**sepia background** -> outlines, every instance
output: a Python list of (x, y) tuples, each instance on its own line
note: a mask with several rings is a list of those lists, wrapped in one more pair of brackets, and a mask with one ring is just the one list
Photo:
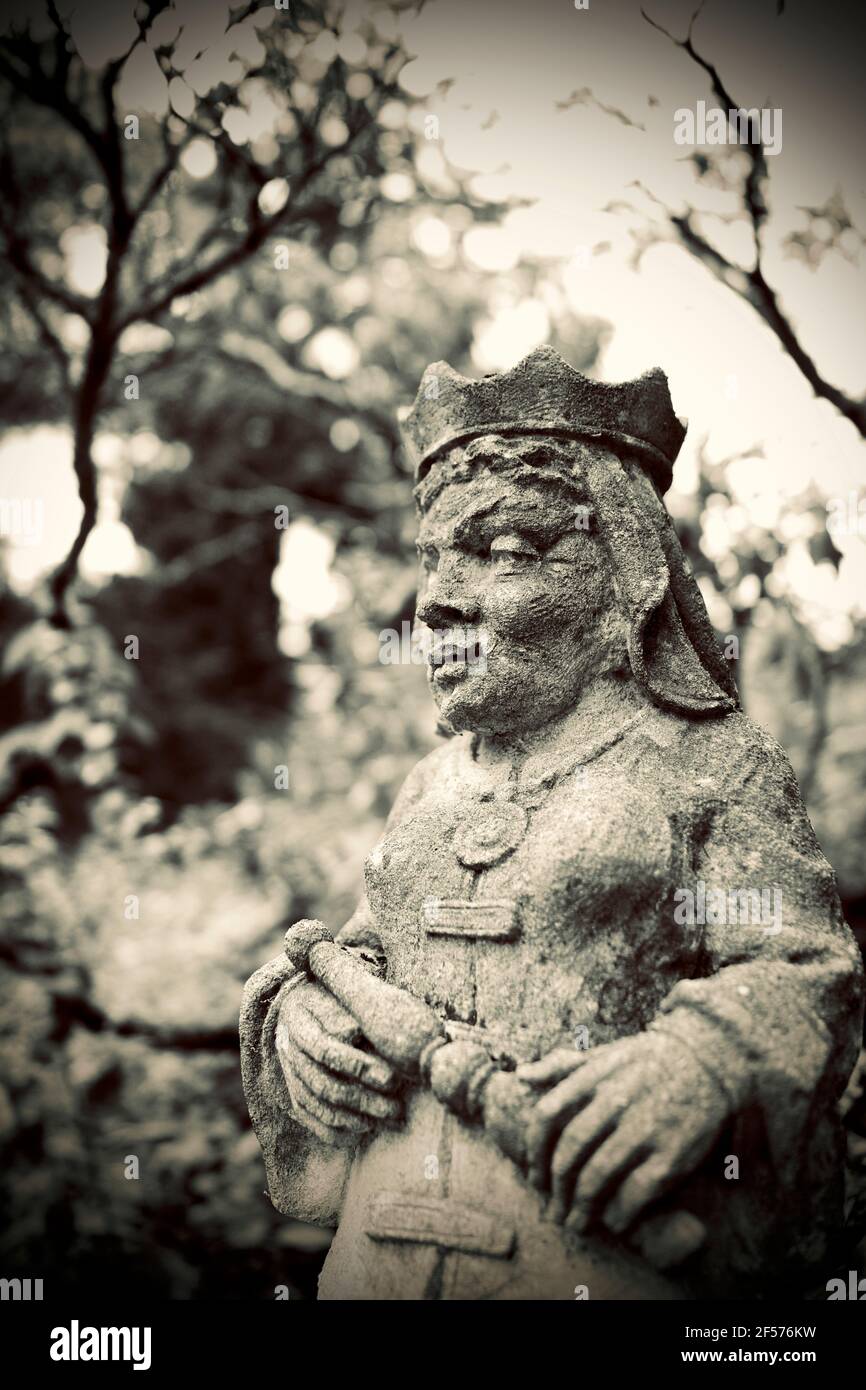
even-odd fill
[[(274, 1215), (239, 1085), (237, 1017), (242, 981), (279, 950), (286, 925), (310, 915), (336, 928), (351, 914), (364, 861), (403, 776), (436, 739), (423, 666), (380, 663), (380, 633), (411, 620), (414, 602), (412, 488), (396, 425), (427, 363), (442, 358), (470, 376), (508, 368), (543, 341), (591, 376), (620, 381), (660, 364), (689, 430), (668, 502), (750, 712), (786, 745), (854, 929), (866, 940), (866, 583), (862, 89), (863, 22), (847, 6), (708, 0), (690, 28), (694, 3), (554, 0), (403, 3), (0, 0), (0, 219), (3, 436), (0, 446), (0, 990), (1, 1274), (43, 1277), (52, 1299), (72, 1290), (185, 1299), (312, 1297), (328, 1234)], [(699, 103), (780, 109), (782, 148), (677, 145), (675, 112)], [(845, 1101), (853, 1162), (866, 1162), (862, 1072)]]

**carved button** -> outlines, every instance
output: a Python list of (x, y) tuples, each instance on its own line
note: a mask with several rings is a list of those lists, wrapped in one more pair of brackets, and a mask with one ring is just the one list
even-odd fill
[(455, 832), (454, 851), (459, 863), (466, 867), (489, 867), (511, 854), (525, 836), (528, 819), (527, 811), (512, 802), (496, 802), (485, 805), (482, 811), (477, 805), (470, 807), (463, 822)]

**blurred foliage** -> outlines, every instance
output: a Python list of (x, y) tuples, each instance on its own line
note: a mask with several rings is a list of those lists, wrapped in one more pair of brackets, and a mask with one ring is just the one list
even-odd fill
[[(77, 411), (92, 355), (111, 340), (87, 457), (139, 548), (139, 569), (99, 584), (79, 575), (67, 594), (61, 626), (46, 588), (26, 598), (0, 585), (0, 887), (0, 971), (6, 1004), (0, 1024), (3, 1274), (45, 1275), (49, 1297), (81, 1287), (108, 1292), (122, 1269), (126, 1292), (178, 1297), (271, 1297), (278, 1283), (311, 1298), (326, 1236), (273, 1214), (239, 1086), (236, 1023), (242, 981), (279, 948), (286, 925), (308, 915), (338, 927), (353, 910), (362, 862), (409, 767), (434, 744), (434, 720), (421, 667), (380, 665), (377, 633), (411, 619), (414, 603), (411, 485), (394, 421), (432, 359), (472, 372), (472, 339), (496, 308), (554, 283), (552, 267), (526, 263), (504, 274), (482, 273), (461, 253), (466, 233), (503, 210), (478, 200), (423, 133), (423, 116), (394, 87), (403, 54), (365, 20), (351, 61), (317, 40), (324, 28), (320, 9), (292, 4), (291, 22), (258, 30), (230, 80), (203, 87), (188, 116), (141, 117), (141, 139), (125, 151), (128, 200), (136, 204), (161, 177), (118, 262), (112, 321), (100, 329), (98, 297), (74, 288), (62, 249), (68, 228), (100, 226), (113, 242), (111, 174), (59, 110), (31, 103), (13, 83), (6, 96), (4, 161), (13, 143), (18, 204), (5, 227), (15, 290), (0, 301), (8, 420), (19, 426), (60, 420), (81, 440)], [(822, 654), (774, 579), (787, 546), (782, 531), (739, 526), (734, 554), (712, 545), (712, 512), (736, 508), (722, 466), (704, 460), (698, 492), (679, 501), (677, 524), (720, 633), (743, 637), (743, 662), (755, 644), (754, 703), (773, 692), (762, 718), (788, 744), (854, 913), (866, 886), (851, 827), (864, 828), (862, 717), (853, 704), (865, 661), (862, 643)], [(286, 555), (299, 522), (328, 540), (340, 600), (287, 622)], [(172, 299), (168, 291), (261, 228), (261, 189), (288, 178), (291, 216), (201, 286)], [(604, 331), (558, 309), (553, 343), (577, 368), (592, 370)], [(68, 58), (79, 110), (97, 121), (101, 76)], [(270, 138), (226, 135), (265, 97), (277, 112)], [(209, 177), (184, 177), (179, 155), (196, 138), (212, 142), (215, 162)], [(818, 502), (802, 498), (790, 514), (819, 544)], [(155, 51), (165, 81), (179, 76), (179, 58), (168, 41)], [(140, 399), (123, 398), (127, 374), (140, 377)], [(277, 247), (288, 247), (288, 270), (276, 268)]]

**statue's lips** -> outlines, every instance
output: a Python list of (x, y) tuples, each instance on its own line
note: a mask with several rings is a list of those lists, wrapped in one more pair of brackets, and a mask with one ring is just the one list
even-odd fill
[(486, 665), (487, 644), (483, 633), (463, 633), (459, 636), (446, 632), (434, 634), (428, 654), (428, 664), (435, 678), (444, 679), (450, 674), (463, 677), (473, 666), (483, 670)]

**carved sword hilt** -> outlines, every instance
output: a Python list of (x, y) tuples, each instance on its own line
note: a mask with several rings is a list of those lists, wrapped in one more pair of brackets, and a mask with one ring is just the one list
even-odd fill
[(319, 980), (355, 1017), (367, 1038), (381, 1056), (412, 1080), (421, 1078), (421, 1062), (436, 1046), (448, 1043), (444, 1027), (432, 1009), (406, 992), (377, 978), (369, 972), (353, 954), (336, 944), (330, 932), (317, 920), (303, 920), (286, 932), (286, 953), (294, 966)]
[[(495, 1065), (484, 1048), (470, 1042), (450, 1040), (443, 1024), (428, 1004), (374, 976), (352, 953), (337, 944), (322, 922), (308, 919), (297, 923), (285, 933), (286, 953), (295, 968), (318, 980), (349, 1010), (376, 1051), (407, 1078), (428, 1085), (441, 1103), (470, 1123), (480, 1123), (498, 1148), (525, 1173), (527, 1166), (525, 1137), (530, 1111), (539, 1097), (536, 1089)], [(672, 1212), (651, 1218), (638, 1229), (636, 1243), (649, 1261), (660, 1269), (680, 1263), (702, 1243), (706, 1231), (698, 1219), (688, 1212)]]

